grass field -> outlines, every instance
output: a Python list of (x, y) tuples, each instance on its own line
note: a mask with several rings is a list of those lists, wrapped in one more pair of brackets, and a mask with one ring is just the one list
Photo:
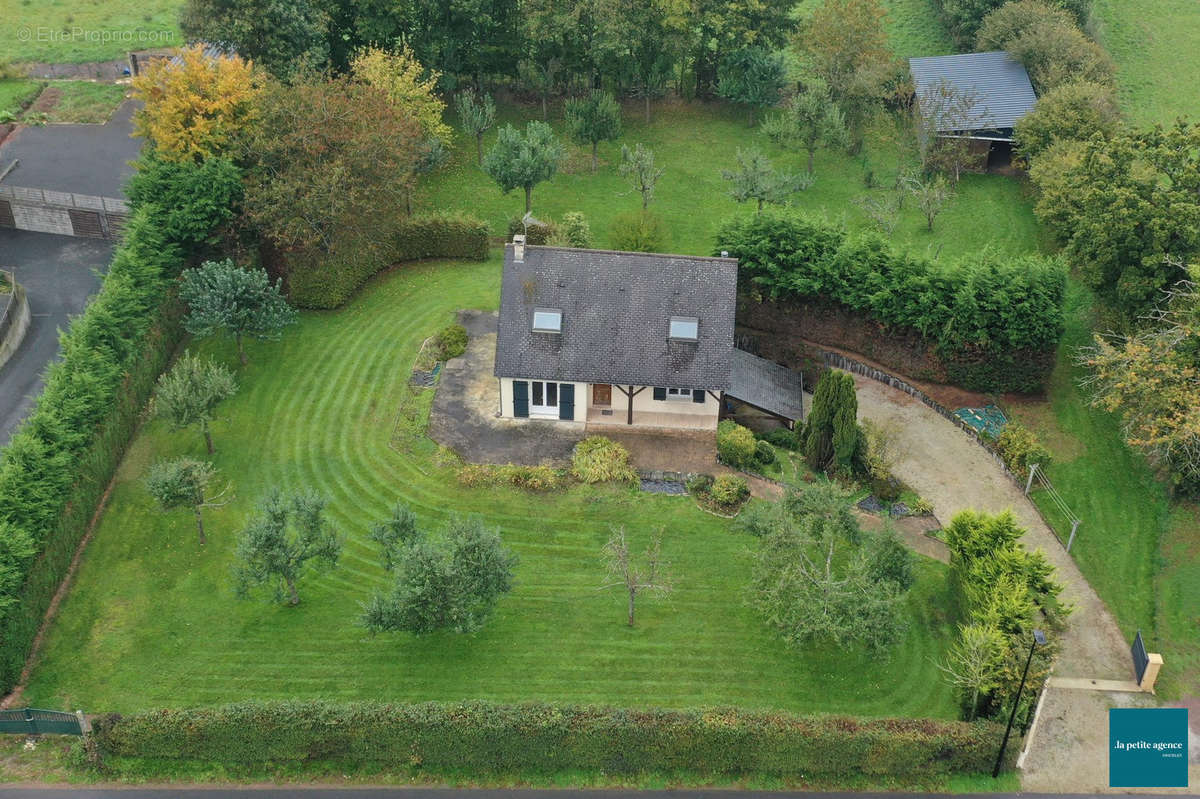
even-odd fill
[[(625, 107), (623, 139), (600, 146), (601, 163), (597, 174), (591, 174), (589, 151), (571, 144), (567, 164), (553, 179), (533, 190), (533, 215), (558, 219), (566, 211), (582, 211), (590, 223), (597, 247), (609, 246), (608, 231), (614, 215), (640, 209), (640, 196), (617, 174), (622, 144), (643, 143), (654, 150), (657, 165), (665, 170), (650, 208), (664, 218), (671, 238), (666, 249), (689, 254), (710, 254), (717, 243), (714, 237), (722, 222), (733, 215), (754, 213), (752, 204), (739, 205), (728, 196), (728, 182), (721, 178), (722, 169), (734, 169), (736, 149), (756, 146), (773, 157), (778, 168), (802, 170), (805, 155), (780, 151), (760, 131), (747, 126), (745, 114), (724, 104), (656, 103), (651, 124), (647, 126), (635, 103)], [(1004, 253), (1024, 253), (1037, 249), (1037, 226), (1019, 182), (997, 175), (968, 175), (930, 233), (912, 201), (908, 201), (892, 240), (897, 246), (918, 253), (953, 259), (991, 246)], [(425, 202), (434, 208), (460, 208), (487, 219), (496, 235), (505, 232), (508, 219), (524, 214), (524, 196), (520, 190), (504, 196), (494, 182), (477, 167), (474, 141), (458, 134), (450, 164), (432, 179)], [(863, 159), (848, 157), (839, 151), (818, 152), (813, 187), (794, 196), (794, 207), (826, 215), (853, 228), (865, 228), (869, 220), (854, 201), (872, 192), (865, 187)], [(891, 190), (901, 158), (892, 132), (885, 126), (869, 139), (865, 163), (884, 187), (872, 190), (877, 195)], [(522, 125), (529, 119), (540, 118), (540, 109), (507, 105), (500, 110), (501, 121)], [(560, 134), (563, 128), (561, 107), (551, 107), (551, 123)], [(485, 151), (495, 137), (495, 129), (485, 139)]]
[[(1071, 552), (1090, 582), (1111, 609), (1129, 640), (1141, 628), (1151, 651), (1160, 651), (1171, 666), (1163, 669), (1158, 691), (1168, 697), (1200, 693), (1200, 620), (1195, 599), (1200, 593), (1200, 520), (1194, 505), (1170, 505), (1163, 483), (1158, 482), (1143, 457), (1124, 445), (1117, 418), (1088, 406), (1079, 382), (1086, 372), (1072, 363), (1078, 348), (1092, 341), (1094, 296), (1078, 283), (1071, 281), (1067, 304), (1067, 332), (1060, 346), (1058, 362), (1049, 391), (1049, 403), (1016, 406), (1016, 416), (1036, 429), (1055, 457), (1046, 474), (1082, 521)], [(1035, 491), (1034, 498), (1064, 539), (1071, 525), (1046, 497)]]
[(0, 80), (0, 122), (10, 115), (16, 115), (38, 95), (43, 85), (42, 81), (22, 80)]
[(87, 81), (55, 81), (49, 85), (60, 92), (59, 97), (53, 108), (48, 113), (48, 121), (55, 123), (105, 123), (126, 95), (127, 87), (120, 85)]
[(1139, 124), (1170, 123), (1180, 114), (1190, 114), (1194, 119), (1198, 113), (1196, 81), (1200, 73), (1200, 3), (1190, 0), (1093, 0), (1093, 14), (1097, 21), (1099, 38), (1118, 64), (1117, 80), (1121, 107), (1131, 120)]
[[(926, 560), (911, 599), (912, 619), (906, 638), (888, 657), (820, 647), (803, 655), (786, 649), (744, 602), (753, 542), (685, 497), (650, 496), (632, 489), (576, 488), (563, 495), (537, 496), (506, 489), (463, 491), (428, 439), (418, 433), (399, 451), (388, 448), (399, 403), (419, 343), (465, 307), (494, 308), (498, 300), (499, 261), (480, 264), (430, 263), (379, 278), (342, 311), (305, 314), (281, 343), (252, 347), (251, 364), (240, 372), (241, 389), (215, 426), (216, 464), (233, 485), (235, 502), (208, 515), (209, 545), (200, 552), (188, 513), (158, 514), (140, 482), (148, 463), (159, 457), (203, 452), (196, 431), (171, 433), (155, 421), (133, 443), (75, 584), (55, 623), (27, 694), (32, 705), (96, 711), (210, 703), (250, 697), (413, 700), (478, 698), (676, 706), (717, 705), (860, 714), (954, 717), (953, 695), (932, 664), (947, 644), (944, 566)], [(398, 498), (412, 505), (424, 523), (438, 525), (451, 512), (478, 512), (498, 527), (521, 558), (514, 594), (502, 600), (494, 620), (478, 635), (370, 636), (357, 624), (358, 603), (387, 582), (365, 532)], [(348, 540), (342, 563), (334, 573), (304, 581), (297, 609), (233, 598), (230, 572), (233, 538), (256, 501), (271, 484), (315, 488), (330, 499), (331, 516)], [(670, 601), (643, 600), (636, 629), (625, 627), (621, 594), (597, 590), (604, 578), (598, 555), (612, 525), (622, 523), (640, 546), (654, 527), (662, 525), (678, 588)], [(203, 347), (230, 364), (237, 360), (229, 346)]]
[(182, 0), (91, 0), (85, 3), (74, 0), (0, 0), (0, 62), (81, 63), (125, 58), (129, 51), (180, 45), (184, 43), (177, 23)]

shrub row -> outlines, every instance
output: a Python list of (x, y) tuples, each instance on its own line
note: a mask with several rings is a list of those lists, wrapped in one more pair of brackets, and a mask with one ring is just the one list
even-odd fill
[(638, 710), (533, 704), (504, 705), (481, 702), (454, 704), (337, 704), (318, 701), (286, 701), (179, 710), (154, 710), (127, 716), (112, 715), (95, 720), (93, 738), (98, 758), (127, 757), (231, 763), (334, 761), (346, 764), (377, 763), (487, 775), (578, 770), (623, 774), (691, 771), (717, 775), (922, 777), (981, 772), (991, 765), (1002, 731), (998, 724), (949, 721), (812, 717), (728, 709), (681, 711), (656, 709)]
[(455, 258), (485, 260), (488, 254), (488, 224), (468, 216), (453, 214), (432, 214), (407, 218), (393, 236), (390, 248), (384, 258), (364, 256), (371, 248), (358, 248), (352, 241), (343, 242), (340, 250), (323, 254), (293, 255), (287, 259), (287, 289), (292, 303), (300, 307), (330, 309), (342, 305), (369, 278), (391, 263), (433, 258)]
[(43, 617), (70, 564), (74, 552), (132, 436), (155, 381), (181, 337), (179, 305), (170, 299), (169, 284), (184, 262), (179, 249), (163, 237), (162, 216), (153, 205), (143, 205), (133, 212), (98, 295), (60, 338), (62, 360), (48, 368), (44, 391), (29, 417), (0, 454), (0, 686), (6, 691), (16, 683)]
[(989, 392), (1040, 391), (1053, 365), (1053, 354), (1063, 330), (1064, 267), (1056, 260), (1031, 255), (1004, 260), (987, 253), (972, 261), (949, 265), (894, 252), (884, 240), (872, 234), (851, 235), (841, 226), (806, 216), (765, 213), (728, 222), (719, 233), (719, 250), (727, 250), (740, 261), (739, 284), (743, 293), (775, 300), (812, 300), (846, 307), (890, 327), (918, 333), (944, 362), (949, 380), (970, 389)]

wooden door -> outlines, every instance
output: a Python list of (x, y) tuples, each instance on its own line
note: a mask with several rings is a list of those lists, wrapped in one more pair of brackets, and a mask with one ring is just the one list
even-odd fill
[(593, 384), (592, 389), (593, 389), (592, 404), (598, 406), (611, 406), (612, 388), (611, 384)]

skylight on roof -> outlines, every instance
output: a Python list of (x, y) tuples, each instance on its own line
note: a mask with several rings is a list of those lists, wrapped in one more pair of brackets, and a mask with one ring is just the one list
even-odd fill
[(562, 325), (562, 315), (561, 310), (554, 309), (536, 308), (533, 313), (532, 328), (533, 332), (552, 333), (556, 334), (561, 333)]
[(675, 340), (695, 341), (698, 340), (698, 318), (694, 317), (671, 317), (669, 329), (669, 338)]

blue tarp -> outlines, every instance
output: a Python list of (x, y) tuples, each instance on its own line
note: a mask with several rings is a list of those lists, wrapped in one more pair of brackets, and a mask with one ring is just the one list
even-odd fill
[(1007, 423), (1007, 419), (1001, 410), (996, 405), (988, 405), (981, 408), (961, 408), (954, 411), (955, 415), (979, 431), (993, 436), (998, 435)]

